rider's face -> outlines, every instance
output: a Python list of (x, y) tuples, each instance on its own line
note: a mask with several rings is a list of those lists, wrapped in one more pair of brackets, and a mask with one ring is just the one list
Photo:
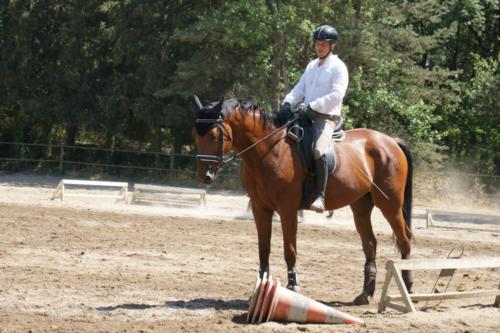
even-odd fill
[(324, 40), (315, 40), (314, 46), (315, 46), (316, 53), (319, 58), (323, 58), (327, 56), (331, 51), (335, 45), (336, 44), (332, 44), (328, 41)]

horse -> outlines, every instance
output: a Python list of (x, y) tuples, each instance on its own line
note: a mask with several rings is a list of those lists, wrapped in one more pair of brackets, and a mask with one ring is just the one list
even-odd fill
[[(196, 120), (192, 131), (197, 151), (196, 174), (199, 181), (206, 184), (213, 183), (220, 169), (237, 156), (242, 160), (242, 184), (250, 199), (258, 237), (259, 275), (269, 274), (272, 216), (275, 211), (280, 215), (284, 246), (284, 257), (287, 267), (288, 289), (299, 291), (299, 277), (296, 269), (297, 249), (296, 243), (297, 229), (297, 212), (301, 207), (302, 192), (306, 171), (302, 165), (296, 145), (287, 135), (286, 127), (276, 121), (276, 113), (268, 111), (253, 102), (235, 99), (223, 99), (203, 105), (195, 95), (196, 107)], [(345, 139), (334, 144), (337, 160), (336, 171), (329, 175), (325, 195), (325, 210), (334, 210), (349, 205), (352, 211), (356, 229), (360, 236), (365, 257), (363, 290), (352, 300), (354, 305), (369, 304), (369, 300), (374, 294), (377, 269), (375, 264), (377, 243), (371, 224), (371, 212), (376, 205), (390, 225), (402, 259), (410, 258), (412, 233), (411, 227), (412, 185), (413, 164), (410, 149), (404, 141), (370, 129), (354, 129), (345, 131)], [(402, 271), (403, 279), (408, 290), (412, 292), (413, 279), (411, 271)], [(230, 151), (237, 153), (231, 159), (223, 158)]]

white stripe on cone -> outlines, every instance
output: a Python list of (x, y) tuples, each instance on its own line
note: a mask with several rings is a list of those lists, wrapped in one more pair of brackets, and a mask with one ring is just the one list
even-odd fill
[(258, 281), (259, 285), (256, 282), (256, 287), (252, 299), (254, 304), (251, 302), (247, 319), (252, 323), (260, 323), (264, 319), (267, 321), (281, 321), (301, 323), (336, 324), (363, 324), (364, 322), (360, 319), (340, 311), (281, 286), (279, 279), (274, 284), (271, 277), (268, 281), (264, 276), (262, 281)]

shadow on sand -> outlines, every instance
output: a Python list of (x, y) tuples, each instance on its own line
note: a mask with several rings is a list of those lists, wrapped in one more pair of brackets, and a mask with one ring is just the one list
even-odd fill
[(128, 303), (110, 306), (97, 307), (96, 311), (113, 311), (118, 309), (137, 310), (142, 310), (152, 308), (164, 307), (177, 309), (194, 310), (208, 309), (212, 308), (216, 310), (242, 310), (248, 308), (248, 300), (229, 300), (207, 299), (202, 298), (186, 301), (168, 301), (163, 304), (150, 304)]

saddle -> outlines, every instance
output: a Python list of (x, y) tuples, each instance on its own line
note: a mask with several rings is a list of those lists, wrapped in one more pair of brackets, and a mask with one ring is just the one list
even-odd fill
[[(313, 154), (315, 146), (314, 136), (312, 122), (306, 115), (301, 114), (288, 126), (287, 136), (297, 143), (296, 144), (303, 167), (308, 174), (314, 174)], [(335, 171), (336, 165), (336, 156), (335, 151), (333, 148), (333, 142), (342, 141), (345, 137), (345, 133), (342, 127), (343, 123), (343, 119), (341, 116), (340, 119), (334, 130), (330, 147), (326, 155), (329, 174), (330, 175)]]
[[(303, 192), (302, 209), (308, 208), (312, 197), (315, 177), (313, 156), (315, 145), (312, 122), (304, 113), (298, 113), (299, 117), (295, 116), (295, 120), (288, 126), (287, 132), (287, 136), (295, 142), (303, 167), (306, 173), (306, 177), (303, 186)], [(333, 174), (336, 168), (336, 154), (333, 148), (333, 142), (337, 141), (342, 141), (345, 137), (345, 133), (342, 127), (344, 118), (340, 117), (340, 120), (336, 126), (333, 134), (330, 146), (326, 155), (329, 175)]]

